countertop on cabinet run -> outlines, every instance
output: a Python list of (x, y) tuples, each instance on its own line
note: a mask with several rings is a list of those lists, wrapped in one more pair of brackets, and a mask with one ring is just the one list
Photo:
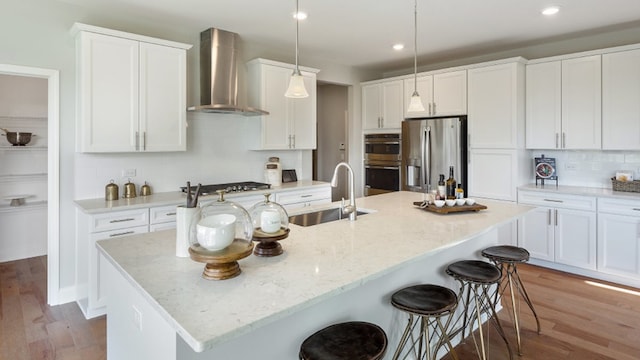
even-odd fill
[[(84, 212), (88, 214), (92, 214), (103, 213), (111, 211), (121, 211), (155, 206), (178, 205), (186, 202), (186, 194), (178, 190), (176, 191), (155, 193), (149, 196), (140, 196), (133, 198), (121, 198), (117, 200), (107, 201), (103, 198), (91, 199), (75, 200), (76, 206)], [(225, 198), (231, 200), (235, 197), (244, 196), (257, 195), (287, 191), (302, 190), (318, 186), (330, 186), (329, 183), (317, 181), (303, 181), (288, 183), (284, 183), (280, 186), (272, 186), (271, 189), (232, 193), (225, 194)], [(202, 196), (198, 198), (204, 200), (217, 198), (215, 193), (211, 195)]]
[(276, 257), (262, 258), (252, 255), (239, 261), (242, 272), (238, 277), (222, 281), (210, 281), (200, 278), (204, 265), (175, 255), (175, 230), (170, 230), (101, 241), (97, 242), (99, 250), (196, 352), (212, 349), (219, 343), (250, 332), (257, 327), (274, 321), (360, 286), (367, 282), (489, 232), (498, 226), (521, 216), (533, 208), (508, 202), (480, 201), (489, 208), (483, 211), (443, 215), (430, 213), (413, 206), (413, 202), (422, 200), (422, 194), (413, 192), (395, 192), (357, 199), (357, 207), (376, 211), (359, 217), (356, 221), (341, 220), (309, 227), (290, 225), (290, 237), (281, 241), (285, 254)]
[(532, 184), (529, 184), (518, 187), (519, 190), (534, 191), (576, 195), (599, 197), (605, 197), (616, 198), (640, 201), (640, 193), (615, 191), (610, 188), (581, 187), (579, 186), (566, 186), (562, 185), (558, 186), (548, 184), (543, 187), (539, 185)]

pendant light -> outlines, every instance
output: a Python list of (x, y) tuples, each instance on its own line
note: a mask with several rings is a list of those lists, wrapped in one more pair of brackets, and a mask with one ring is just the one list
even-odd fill
[(421, 112), (425, 111), (422, 101), (419, 94), (417, 90), (417, 0), (414, 0), (414, 91), (411, 97), (411, 100), (407, 112), (411, 113), (416, 112)]
[(305, 98), (309, 96), (304, 84), (304, 79), (300, 72), (298, 63), (299, 57), (298, 53), (299, 21), (299, 2), (300, 1), (296, 0), (296, 11), (295, 15), (296, 23), (296, 36), (295, 59), (295, 68), (290, 79), (289, 85), (287, 90), (285, 93), (285, 97), (292, 98)]

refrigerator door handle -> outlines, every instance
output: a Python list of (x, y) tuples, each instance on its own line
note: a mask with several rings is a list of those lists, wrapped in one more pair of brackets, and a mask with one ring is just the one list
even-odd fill
[(430, 159), (431, 149), (431, 126), (426, 126), (423, 131), (422, 152), (422, 158), (423, 176), (424, 174), (423, 182), (424, 190), (425, 192), (430, 191), (429, 184), (431, 177), (431, 163)]

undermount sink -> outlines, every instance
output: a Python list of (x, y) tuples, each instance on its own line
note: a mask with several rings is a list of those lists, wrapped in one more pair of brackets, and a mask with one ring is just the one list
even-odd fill
[[(306, 227), (333, 221), (344, 219), (348, 219), (350, 215), (343, 215), (340, 208), (333, 208), (295, 215), (289, 217), (289, 221), (290, 223)], [(357, 213), (358, 216), (368, 214), (369, 212), (358, 210)]]

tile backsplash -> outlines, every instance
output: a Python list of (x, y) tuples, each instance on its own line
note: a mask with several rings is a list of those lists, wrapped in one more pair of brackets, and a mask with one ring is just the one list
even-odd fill
[(587, 150), (533, 150), (531, 155), (533, 167), (533, 158), (539, 157), (543, 154), (547, 157), (556, 159), (556, 164), (559, 184), (564, 185), (596, 187), (611, 188), (611, 180), (617, 170), (625, 170), (633, 172), (636, 179), (640, 179), (640, 151), (609, 151)]

